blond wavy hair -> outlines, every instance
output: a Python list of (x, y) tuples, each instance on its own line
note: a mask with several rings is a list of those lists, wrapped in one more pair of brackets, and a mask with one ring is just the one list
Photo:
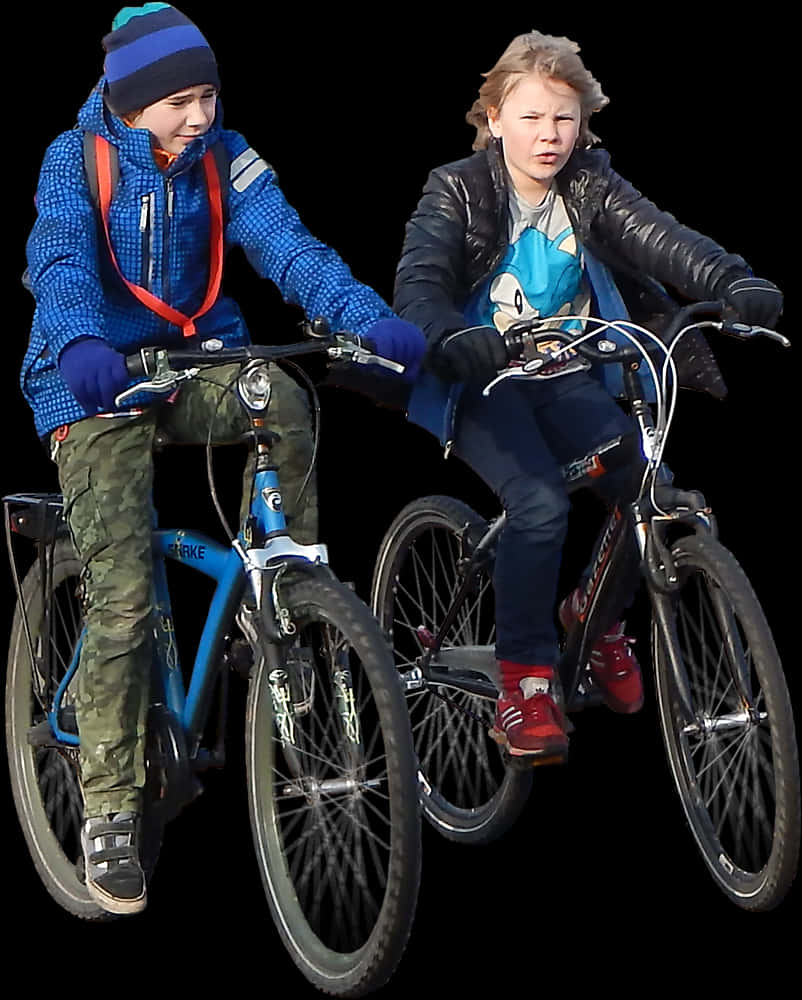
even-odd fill
[(487, 113), (489, 108), (500, 109), (504, 101), (516, 84), (527, 74), (536, 71), (546, 77), (567, 84), (577, 91), (580, 99), (581, 119), (577, 147), (586, 148), (599, 140), (588, 128), (590, 116), (609, 103), (598, 82), (586, 68), (578, 54), (580, 49), (576, 43), (565, 37), (546, 35), (534, 30), (515, 37), (490, 71), (481, 75), (486, 79), (479, 90), (479, 95), (466, 116), (466, 121), (475, 127), (477, 132), (472, 149), (477, 150), (486, 149), (491, 136)]

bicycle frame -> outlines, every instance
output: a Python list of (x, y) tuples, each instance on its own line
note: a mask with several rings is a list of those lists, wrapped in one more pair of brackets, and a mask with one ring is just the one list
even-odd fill
[[(182, 529), (153, 530), (153, 607), (157, 622), (154, 654), (156, 690), (152, 692), (151, 704), (162, 700), (180, 729), (191, 757), (197, 753), (228, 627), (246, 595), (250, 583), (256, 611), (262, 610), (265, 594), (264, 580), (274, 581), (290, 561), (311, 564), (328, 564), (326, 545), (297, 545), (287, 533), (277, 472), (270, 464), (266, 446), (260, 443), (250, 511), (250, 531), (266, 539), (264, 546), (251, 549), (243, 531), (228, 547), (199, 532)], [(186, 565), (217, 582), (206, 617), (187, 687), (184, 682), (175, 641), (166, 565), (168, 559)], [(54, 698), (49, 718), (53, 735), (58, 742), (75, 748), (81, 744), (78, 735), (65, 731), (61, 721), (62, 699), (78, 667), (82, 643), (79, 639), (71, 662)], [(267, 598), (280, 617), (270, 638), (282, 639), (280, 609), (275, 608), (277, 594), (273, 586)], [(5, 497), (8, 524), (11, 504), (31, 503), (32, 497)], [(42, 501), (52, 508), (52, 498)], [(40, 539), (40, 544), (47, 545), (47, 539)]]
[[(586, 666), (594, 643), (619, 613), (622, 604), (645, 577), (657, 619), (666, 627), (670, 621), (670, 591), (673, 586), (671, 561), (649, 497), (648, 483), (644, 482), (635, 501), (615, 504), (601, 528), (579, 604), (577, 620), (568, 633), (557, 667), (568, 711), (576, 711), (597, 700)], [(426, 637), (418, 666), (403, 677), (408, 693), (427, 685), (441, 685), (495, 700), (499, 681), (492, 647), (457, 648), (452, 656), (449, 649), (441, 650), (442, 641), (454, 624), (475, 577), (507, 521), (505, 512), (493, 521), (467, 559), (463, 579), (455, 591), (436, 636)], [(686, 524), (690, 530), (715, 533), (715, 524), (701, 494), (680, 491), (671, 486), (671, 474), (664, 465), (657, 466), (651, 480), (662, 493), (661, 505), (669, 510), (657, 519), (665, 524)], [(623, 381), (635, 430), (640, 438), (642, 455), (650, 456), (655, 429), (651, 408), (645, 401), (637, 365), (624, 368)], [(621, 438), (603, 444), (593, 453), (569, 463), (562, 469), (568, 493), (574, 492), (605, 467), (601, 457), (622, 443)], [(671, 661), (682, 700), (691, 715), (685, 672), (671, 651)], [(485, 678), (459, 676), (459, 669), (483, 674)]]

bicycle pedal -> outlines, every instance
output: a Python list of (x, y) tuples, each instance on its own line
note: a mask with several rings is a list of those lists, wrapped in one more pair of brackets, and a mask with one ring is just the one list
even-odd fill
[(567, 759), (567, 752), (559, 754), (526, 759), (526, 763), (532, 767), (557, 765), (565, 763)]
[(503, 754), (506, 766), (513, 770), (522, 771), (526, 771), (531, 768), (543, 766), (551, 766), (561, 764), (565, 762), (567, 758), (567, 751), (564, 753), (536, 755), (527, 754), (519, 755), (513, 755), (504, 750)]
[(490, 727), (488, 734), (501, 748), (505, 765), (515, 770), (527, 770), (531, 767), (550, 765), (562, 763), (567, 759), (567, 751), (560, 753), (549, 753), (535, 754), (524, 752), (515, 754), (510, 751), (508, 738)]

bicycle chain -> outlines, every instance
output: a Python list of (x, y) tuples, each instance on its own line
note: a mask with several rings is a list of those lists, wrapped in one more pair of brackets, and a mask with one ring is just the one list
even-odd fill
[[(465, 707), (457, 704), (452, 698), (433, 688), (427, 689), (438, 697), (450, 704), (460, 712), (476, 721), (486, 730), (488, 737), (492, 739), (490, 735), (491, 723), (485, 718), (479, 717), (476, 713)], [(517, 758), (510, 755), (506, 747), (499, 747), (501, 753), (504, 766), (516, 770), (528, 770), (532, 765), (532, 761), (526, 758)]]
[(461, 713), (480, 723), (484, 727), (489, 728), (490, 724), (488, 720), (479, 716), (470, 709), (463, 705), (458, 704), (452, 697), (445, 694), (440, 690), (435, 687), (428, 687), (427, 690), (449, 704)]

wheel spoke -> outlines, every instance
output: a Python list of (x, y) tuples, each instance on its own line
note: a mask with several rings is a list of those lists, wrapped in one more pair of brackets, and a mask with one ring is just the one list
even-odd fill
[[(465, 548), (464, 529), (481, 524), (479, 516), (457, 501), (436, 497), (411, 504), (400, 516), (383, 543), (380, 576), (374, 581), (375, 609), (380, 622), (392, 635), (394, 660), (400, 670), (407, 671), (427, 653), (419, 632), (421, 626), (440, 638), (439, 647), (457, 658), (461, 647), (493, 646), (495, 639), (495, 612), (491, 553), (482, 564), (471, 563)], [(430, 682), (430, 688), (407, 693), (406, 700), (421, 779), (423, 813), (448, 838), (480, 843), (492, 840), (509, 826), (526, 800), (532, 775), (509, 767), (499, 747), (487, 734), (488, 699), (446, 686), (440, 688)], [(447, 616), (452, 624), (442, 631)]]
[[(20, 585), (22, 606), (18, 609), (10, 641), (6, 679), (6, 753), (12, 787), (16, 793), (19, 822), (29, 843), (34, 842), (42, 864), (37, 866), (43, 883), (56, 900), (69, 912), (94, 918), (102, 914), (79, 879), (76, 864), (81, 855), (80, 830), (84, 814), (77, 749), (55, 746), (32, 746), (28, 741), (28, 730), (43, 723), (52, 709), (52, 700), (73, 660), (81, 632), (81, 609), (76, 593), (80, 566), (68, 543), (59, 541), (48, 552), (47, 593), (41, 579), (41, 562), (36, 561)], [(63, 703), (70, 704), (69, 692)], [(26, 636), (22, 607), (28, 632)], [(46, 659), (47, 671), (41, 669)]]
[[(384, 730), (392, 715), (407, 725), (400, 687), (387, 686), (392, 665), (380, 632), (363, 615), (354, 596), (335, 585), (311, 580), (292, 584), (286, 606), (293, 609), (292, 595), (305, 595), (293, 617), (299, 648), (312, 652), (296, 661), (304, 692), (314, 692), (301, 710), (293, 711), (293, 742), (283, 746), (273, 719), (273, 700), (264, 659), (251, 685), (247, 728), (249, 775), (252, 799), (262, 817), (256, 828), (260, 862), (277, 875), (270, 879), (272, 896), (298, 940), (308, 940), (311, 932), (329, 953), (348, 955), (366, 946), (378, 921), (389, 919), (382, 904), (393, 872), (397, 880), (412, 863), (411, 876), (417, 885), (417, 843), (410, 843), (407, 830), (416, 828), (398, 818), (412, 816), (415, 790), (411, 780), (411, 747), (395, 724), (395, 749), (388, 755)], [(258, 767), (253, 741), (268, 736), (274, 758), (270, 768)], [(399, 754), (409, 752), (409, 784), (398, 779)], [(337, 592), (330, 614), (326, 603), (315, 604), (310, 595)], [(404, 837), (398, 869), (389, 865), (398, 837)], [(377, 683), (381, 684), (382, 700), (378, 700)], [(299, 681), (290, 677), (293, 691)], [(314, 963), (330, 961), (316, 956)]]
[[(751, 909), (765, 909), (776, 903), (786, 891), (795, 866), (799, 840), (799, 785), (796, 758), (777, 748), (794, 744), (793, 726), (783, 675), (763, 613), (739, 567), (718, 543), (701, 535), (682, 539), (674, 550), (681, 586), (674, 600), (676, 631), (666, 639), (655, 628), (654, 641), (663, 731), (676, 783), (697, 842), (717, 882), (736, 903)], [(685, 717), (673, 692), (673, 674), (662, 643), (675, 641), (687, 675), (692, 720)], [(766, 865), (777, 866), (773, 880), (765, 876)], [(777, 780), (780, 761), (783, 775), (787, 767), (789, 779)], [(766, 712), (767, 692), (773, 712)]]

